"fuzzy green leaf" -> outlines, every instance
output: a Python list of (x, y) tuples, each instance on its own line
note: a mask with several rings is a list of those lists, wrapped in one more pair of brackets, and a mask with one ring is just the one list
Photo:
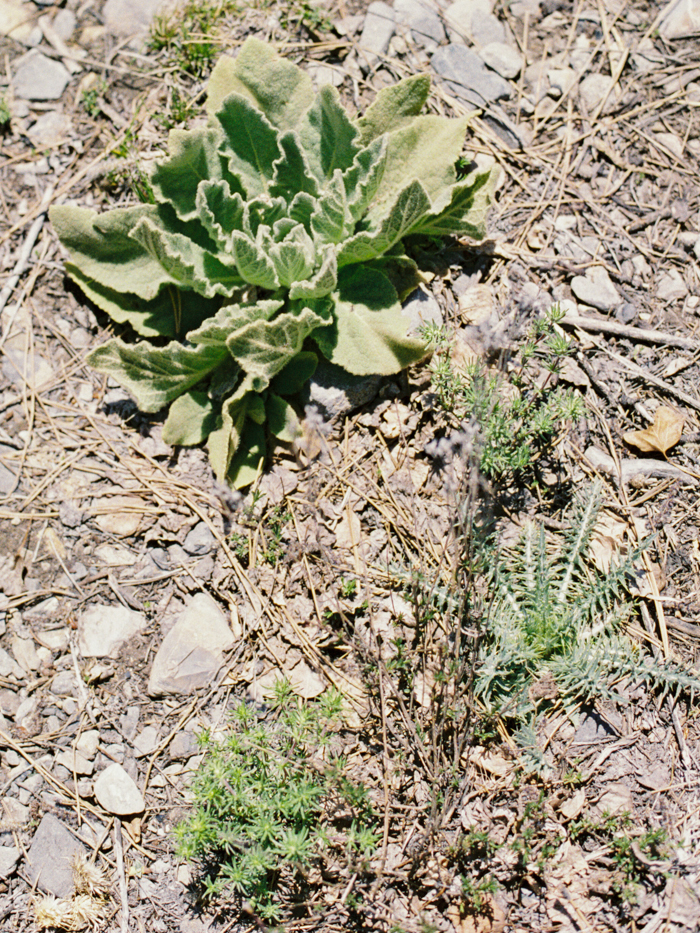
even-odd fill
[(199, 186), (196, 197), (196, 206), (198, 218), (221, 252), (230, 249), (230, 237), (233, 232), (241, 230), (243, 226), (245, 204), (240, 194), (236, 192), (232, 194), (228, 181), (202, 181)]
[(317, 367), (318, 359), (315, 353), (308, 351), (301, 351), (289, 361), (286, 365), (270, 382), (270, 390), (278, 395), (289, 396), (297, 394), (314, 373)]
[(389, 212), (375, 232), (360, 232), (345, 242), (338, 253), (338, 263), (340, 267), (373, 259), (384, 254), (404, 237), (411, 233), (430, 209), (430, 201), (421, 183), (416, 180), (400, 192)]
[(233, 488), (245, 488), (256, 481), (262, 471), (266, 455), (266, 440), (264, 427), (249, 420), (244, 427), (240, 439), (239, 445), (231, 461), (226, 477), (226, 482)]
[(274, 267), (280, 285), (287, 288), (297, 281), (304, 282), (313, 271), (315, 262), (315, 249), (313, 241), (302, 225), (298, 224), (287, 234), (282, 242), (276, 243), (270, 241), (268, 255)]
[(400, 128), (410, 122), (411, 118), (417, 116), (421, 111), (429, 96), (431, 83), (429, 75), (415, 75), (404, 79), (395, 85), (380, 90), (363, 117), (357, 121), (362, 143), (366, 145), (383, 134)]
[(302, 434), (298, 416), (290, 404), (275, 394), (269, 392), (266, 403), (266, 410), (268, 425), (271, 433), (284, 442), (291, 443)]
[(395, 374), (425, 356), (425, 342), (407, 337), (407, 320), (402, 316), (397, 294), (390, 282), (380, 271), (364, 267), (352, 266), (341, 270), (335, 308), (335, 321), (331, 326), (317, 330), (313, 336), (320, 349), (329, 360), (356, 375)]
[(190, 343), (197, 345), (224, 346), (229, 336), (234, 332), (256, 320), (269, 320), (283, 305), (283, 301), (271, 300), (264, 300), (251, 305), (227, 305), (222, 308), (214, 315), (205, 321), (199, 328), (188, 333), (187, 338)]
[(299, 281), (292, 286), (289, 294), (290, 300), (322, 298), (331, 293), (337, 286), (337, 260), (335, 250), (331, 247), (327, 247), (324, 252), (323, 258), (319, 269), (309, 281)]
[(66, 263), (65, 270), (69, 277), (78, 284), (83, 292), (95, 305), (108, 314), (116, 322), (130, 324), (141, 337), (177, 337), (200, 325), (202, 321), (214, 314), (220, 303), (220, 298), (207, 299), (194, 292), (170, 286), (163, 287), (154, 299), (148, 301), (128, 292), (122, 292), (100, 285), (71, 263)]
[(84, 277), (110, 289), (120, 290), (127, 286), (130, 292), (145, 300), (154, 299), (164, 284), (174, 284), (175, 280), (145, 248), (129, 235), (140, 219), (157, 215), (157, 209), (151, 205), (140, 205), (135, 207), (115, 209), (100, 215), (91, 210), (72, 206), (55, 206), (50, 209), (49, 216), (61, 242), (70, 252), (72, 262), (81, 272)]
[(229, 169), (234, 176), (240, 178), (249, 197), (265, 193), (274, 174), (274, 164), (281, 156), (277, 131), (261, 112), (243, 97), (233, 94), (225, 99), (216, 116), (224, 132), (224, 137), (219, 151), (227, 156)]
[(161, 349), (144, 342), (129, 345), (118, 339), (113, 339), (88, 353), (87, 362), (96, 370), (111, 376), (133, 395), (140, 409), (146, 412), (156, 412), (205, 378), (227, 359), (226, 347), (208, 346), (189, 347), (173, 341)]
[(274, 175), (269, 191), (271, 196), (280, 196), (289, 201), (296, 194), (303, 191), (314, 197), (318, 196), (319, 191), (317, 182), (310, 170), (306, 156), (302, 148), (298, 133), (290, 131), (279, 137), (279, 145), (284, 155), (274, 164)]
[(218, 127), (198, 127), (190, 131), (175, 129), (170, 132), (168, 145), (170, 157), (159, 162), (151, 174), (150, 182), (157, 200), (161, 203), (172, 205), (180, 218), (187, 221), (195, 219), (199, 216), (197, 204), (197, 194), (200, 183), (205, 180), (211, 184), (224, 180), (232, 183), (218, 150), (222, 134)]
[(493, 193), (497, 170), (482, 172), (473, 172), (466, 180), (455, 185), (452, 190), (450, 203), (440, 212), (426, 214), (412, 232), (435, 236), (466, 235), (476, 239), (483, 239), (486, 231), (485, 221), (489, 205), (493, 199)]
[(450, 119), (430, 115), (416, 117), (403, 127), (388, 135), (387, 146), (387, 160), (382, 179), (367, 215), (367, 221), (372, 225), (376, 225), (386, 213), (400, 191), (413, 179), (420, 181), (430, 199), (433, 210), (441, 210), (449, 203), (452, 185), (456, 182), (455, 164), (461, 152), (464, 143), (468, 118)]
[(318, 328), (322, 328), (329, 323), (329, 318), (307, 307), (296, 313), (285, 313), (270, 321), (255, 321), (231, 335), (227, 341), (228, 350), (246, 373), (259, 378), (266, 386), (272, 377), (282, 370), (289, 361), (300, 352), (307, 336)]
[(327, 184), (322, 194), (317, 201), (315, 209), (311, 217), (311, 228), (316, 241), (323, 244), (338, 243), (347, 236), (352, 227), (352, 221), (342, 174), (340, 170), (336, 170), (331, 182)]
[(232, 235), (232, 253), (238, 270), (241, 276), (246, 282), (271, 290), (278, 288), (279, 283), (273, 263), (260, 245), (245, 235), (237, 232)]
[(344, 171), (350, 167), (360, 148), (356, 141), (358, 133), (341, 104), (337, 90), (329, 85), (324, 85), (320, 90), (312, 106), (302, 120), (299, 130), (302, 145), (312, 172), (321, 183), (332, 177), (336, 169)]
[(244, 379), (236, 392), (224, 400), (216, 428), (210, 432), (207, 445), (211, 465), (219, 482), (225, 482), (233, 456), (239, 445), (246, 419), (248, 406), (253, 393), (250, 384), (250, 380)]
[(385, 137), (376, 140), (369, 146), (358, 153), (350, 169), (346, 171), (343, 178), (348, 198), (348, 204), (353, 220), (357, 221), (362, 218), (372, 201), (381, 183), (386, 165), (387, 157), (387, 142)]
[(171, 404), (168, 416), (164, 424), (162, 435), (165, 444), (191, 446), (204, 442), (216, 425), (216, 415), (213, 403), (206, 392), (198, 391), (189, 391), (180, 396)]
[(304, 113), (312, 103), (314, 97), (311, 78), (294, 64), (278, 57), (277, 53), (270, 45), (250, 37), (244, 43), (235, 59), (223, 55), (214, 67), (208, 83), (207, 112), (212, 116), (219, 110), (226, 97), (234, 92), (244, 97), (264, 114), (271, 124), (282, 131), (296, 127)]

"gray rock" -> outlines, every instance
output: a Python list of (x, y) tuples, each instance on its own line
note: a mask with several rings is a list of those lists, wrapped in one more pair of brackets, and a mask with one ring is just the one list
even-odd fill
[(13, 81), (14, 92), (16, 96), (29, 100), (45, 101), (59, 99), (62, 95), (70, 80), (70, 74), (64, 65), (38, 52), (32, 51), (21, 60), (14, 74)]
[(358, 42), (361, 64), (368, 69), (372, 69), (380, 57), (385, 54), (395, 30), (395, 15), (393, 9), (381, 0), (375, 0), (368, 7), (362, 32)]
[(21, 386), (25, 384), (31, 389), (38, 390), (45, 386), (53, 380), (55, 375), (52, 366), (35, 351), (33, 354), (27, 352), (24, 342), (26, 338), (25, 333), (21, 332), (16, 336), (12, 336), (6, 341), (3, 350), (2, 374), (14, 385)]
[(19, 850), (13, 846), (0, 846), (0, 878), (5, 878), (10, 876), (14, 871), (19, 860)]
[(120, 721), (121, 729), (124, 736), (127, 740), (131, 741), (136, 733), (140, 716), (140, 706), (128, 706), (125, 714), (121, 716)]
[(15, 676), (14, 677), (20, 679), (24, 676), (23, 670), (11, 656), (8, 652), (1, 648), (0, 649), (0, 676), (5, 677)]
[(541, 0), (512, 0), (509, 6), (509, 11), (511, 15), (517, 18), (523, 18), (527, 13), (533, 18), (539, 17), (540, 11)]
[(516, 50), (506, 43), (496, 41), (485, 45), (480, 51), (480, 55), (487, 65), (505, 79), (516, 79), (520, 73), (522, 66), (522, 57)]
[(444, 78), (450, 91), (456, 96), (476, 106), (481, 106), (503, 98), (509, 98), (513, 92), (507, 82), (488, 68), (482, 58), (474, 51), (462, 45), (451, 44), (437, 50), (432, 56), (431, 63), (436, 73)]
[(577, 299), (583, 303), (602, 311), (608, 311), (612, 310), (622, 303), (622, 299), (605, 269), (600, 266), (593, 266), (587, 270), (585, 276), (576, 276), (572, 279), (571, 286), (573, 292)]
[(95, 797), (103, 808), (113, 814), (120, 816), (129, 816), (142, 813), (145, 808), (145, 803), (142, 795), (133, 779), (120, 764), (114, 763), (107, 767), (99, 776), (94, 784)]
[(492, 16), (493, 0), (457, 0), (446, 8), (444, 15), (449, 38), (454, 42), (459, 42), (466, 38), (473, 39), (472, 24), (481, 18)]
[(676, 268), (672, 268), (660, 274), (657, 284), (656, 291), (657, 298), (663, 301), (672, 301), (685, 298), (689, 290), (687, 285), (681, 273)]
[(74, 772), (81, 775), (91, 775), (94, 770), (94, 762), (90, 761), (79, 751), (72, 749), (67, 749), (56, 755), (56, 764), (66, 768), (71, 775)]
[(592, 113), (608, 95), (605, 103), (603, 107), (602, 113), (609, 113), (615, 106), (620, 92), (616, 85), (609, 95), (608, 92), (611, 87), (611, 80), (610, 76), (596, 73), (587, 75), (581, 82), (579, 86), (579, 97), (588, 114)]
[(74, 672), (71, 670), (65, 670), (58, 673), (53, 679), (49, 688), (51, 693), (55, 696), (70, 696), (76, 694), (76, 681)]
[(666, 39), (677, 39), (686, 38), (700, 32), (700, 0), (672, 0), (662, 11), (657, 19), (659, 34)]
[(477, 46), (483, 47), (493, 43), (505, 43), (507, 39), (507, 35), (505, 27), (495, 15), (474, 16), (471, 25), (471, 36)]
[(195, 756), (199, 751), (199, 747), (195, 736), (192, 732), (182, 731), (175, 735), (168, 748), (171, 759), (176, 760), (181, 759), (185, 759)]
[(446, 36), (442, 22), (433, 5), (425, 0), (394, 0), (394, 10), (396, 21), (409, 27), (415, 41), (424, 47), (432, 51), (435, 47), (445, 40)]
[(84, 612), (79, 619), (79, 648), (83, 657), (118, 657), (121, 646), (132, 637), (145, 629), (148, 623), (144, 615), (123, 606), (108, 606), (97, 603)]
[(43, 113), (27, 131), (27, 135), (37, 148), (54, 148), (62, 142), (70, 131), (72, 123), (69, 117), (59, 110)]
[(199, 688), (210, 685), (224, 662), (224, 653), (234, 646), (234, 639), (225, 616), (213, 598), (205, 593), (200, 593), (192, 598), (164, 639), (153, 661), (148, 687), (148, 694), (153, 697), (168, 694), (189, 693)]
[(185, 539), (182, 546), (187, 553), (193, 556), (203, 556), (210, 553), (217, 547), (217, 542), (215, 537), (208, 526), (205, 522), (199, 522), (190, 530)]
[(434, 323), (440, 325), (444, 323), (444, 319), (441, 307), (433, 295), (418, 287), (411, 295), (402, 307), (402, 315), (410, 320), (409, 333), (414, 336), (419, 336), (421, 328), (428, 323)]
[(14, 464), (18, 455), (18, 451), (16, 449), (6, 445), (0, 444), (0, 495), (8, 495), (12, 493), (17, 483), (17, 474), (11, 469), (10, 464)]
[(53, 20), (52, 25), (55, 33), (65, 42), (70, 39), (75, 29), (77, 22), (76, 15), (72, 10), (66, 9), (59, 9)]
[(77, 853), (85, 854), (85, 849), (64, 824), (48, 812), (42, 819), (34, 836), (27, 858), (27, 873), (31, 882), (42, 890), (58, 897), (71, 897), (73, 892), (72, 860)]
[(146, 726), (136, 737), (133, 742), (136, 757), (143, 757), (151, 754), (157, 748), (159, 740), (159, 730), (154, 726)]
[(376, 375), (361, 377), (352, 375), (322, 358), (313, 376), (301, 391), (301, 402), (304, 407), (310, 406), (316, 408), (321, 416), (327, 420), (332, 420), (350, 412), (372, 400), (377, 394), (382, 378)]
[(159, 9), (163, 4), (163, 0), (107, 0), (102, 11), (107, 32), (116, 37), (125, 38), (140, 38), (145, 35)]
[(64, 526), (70, 528), (76, 528), (82, 523), (84, 516), (84, 512), (68, 501), (63, 501), (59, 506), (59, 519)]

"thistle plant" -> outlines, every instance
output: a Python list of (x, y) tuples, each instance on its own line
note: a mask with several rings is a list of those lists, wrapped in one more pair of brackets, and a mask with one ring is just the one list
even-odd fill
[(614, 686), (622, 678), (676, 695), (687, 693), (692, 697), (700, 690), (700, 679), (670, 663), (657, 662), (623, 631), (635, 607), (629, 592), (639, 548), (601, 574), (589, 561), (589, 548), (601, 507), (601, 486), (596, 484), (577, 500), (568, 517), (569, 529), (553, 550), (548, 546), (543, 528), (529, 522), (516, 546), (502, 550), (492, 579), (493, 596), (478, 657), (474, 691), (487, 713), (499, 717), (516, 727), (516, 738), (535, 760), (542, 759), (535, 740), (539, 714), (558, 705), (575, 720), (578, 705), (603, 697), (625, 702)]
[[(339, 694), (329, 690), (320, 701), (303, 705), (292, 693), (287, 682), (279, 681), (272, 704), (277, 716), (266, 723), (245, 702), (239, 705), (223, 738), (205, 732), (199, 737), (206, 756), (190, 788), (192, 811), (176, 828), (177, 855), (198, 865), (202, 890), (205, 899), (234, 898), (245, 899), (253, 910), (265, 920), (277, 920), (282, 914), (281, 882), (287, 889), (302, 886), (308, 869), (321, 865), (325, 854), (344, 855), (357, 871), (356, 858), (371, 856), (378, 838), (364, 787), (352, 783), (345, 775), (345, 761), (328, 753), (328, 745), (340, 718), (342, 700)], [(335, 826), (334, 813), (339, 807), (350, 820)]]
[(142, 411), (155, 412), (170, 405), (163, 438), (171, 444), (195, 445), (206, 441), (217, 479), (241, 487), (253, 481), (266, 450), (266, 429), (280, 440), (292, 440), (299, 426), (291, 400), (313, 373), (320, 355), (354, 375), (394, 374), (425, 355), (425, 342), (407, 335), (408, 322), (401, 312), (400, 297), (418, 282), (418, 267), (408, 253), (414, 237), (483, 236), (486, 211), (492, 195), (493, 173), (475, 171), (458, 180), (456, 168), (465, 140), (468, 121), (421, 114), (431, 88), (428, 75), (413, 76), (381, 91), (362, 118), (348, 116), (335, 89), (326, 85), (314, 96), (309, 76), (261, 42), (249, 38), (235, 58), (221, 57), (208, 84), (207, 123), (189, 130), (172, 130), (168, 153), (149, 177), (154, 202), (97, 213), (75, 206), (53, 207), (50, 218), (71, 259), (65, 270), (89, 298), (117, 322), (129, 324), (145, 340), (132, 344), (116, 337), (89, 353), (87, 362), (131, 391)]

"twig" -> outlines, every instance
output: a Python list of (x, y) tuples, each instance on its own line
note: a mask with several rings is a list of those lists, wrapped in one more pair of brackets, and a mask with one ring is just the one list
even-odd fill
[(121, 929), (122, 933), (128, 933), (129, 923), (129, 910), (127, 884), (124, 865), (122, 833), (121, 820), (117, 817), (114, 818), (114, 846), (119, 883), (121, 906)]
[(585, 331), (591, 331), (629, 338), (641, 342), (645, 342), (668, 346), (674, 346), (693, 351), (700, 351), (700, 343), (691, 339), (650, 329), (634, 327), (607, 320), (580, 316), (568, 313), (557, 323), (565, 326), (578, 328)]
[(690, 485), (694, 485), (698, 482), (693, 475), (682, 468), (668, 462), (655, 459), (625, 459), (620, 461), (620, 467), (619, 471), (612, 457), (592, 445), (586, 449), (584, 455), (590, 466), (599, 471), (620, 477), (621, 483), (628, 484), (633, 477), (638, 476), (678, 479)]
[(0, 293), (0, 313), (1, 313), (29, 262), (31, 252), (35, 244), (44, 222), (48, 208), (54, 193), (54, 189), (51, 185), (45, 192), (39, 208), (39, 213), (29, 230), (11, 275)]

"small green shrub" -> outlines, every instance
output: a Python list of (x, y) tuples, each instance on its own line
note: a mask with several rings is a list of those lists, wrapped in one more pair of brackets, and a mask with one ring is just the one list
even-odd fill
[(549, 378), (540, 383), (536, 382), (531, 364), (536, 358), (553, 375), (569, 351), (568, 341), (553, 332), (553, 326), (562, 316), (555, 306), (549, 314), (534, 324), (521, 346), (515, 352), (508, 375), (490, 369), (481, 361), (456, 367), (451, 357), (452, 337), (444, 327), (428, 325), (423, 332), (435, 350), (432, 362), (432, 386), (440, 404), (457, 427), (473, 427), (476, 432), (476, 459), (482, 472), (493, 481), (511, 477), (530, 468), (538, 452), (545, 450), (555, 435), (565, 424), (581, 417), (584, 409), (581, 397), (575, 393), (552, 384)]
[(9, 105), (5, 96), (0, 94), (0, 131), (4, 131), (10, 127), (11, 121), (11, 113)]
[(194, 445), (207, 441), (210, 459), (218, 479), (240, 487), (254, 482), (266, 452), (266, 432), (289, 442), (300, 428), (291, 400), (315, 371), (319, 354), (354, 375), (394, 374), (425, 355), (424, 341), (407, 336), (408, 321), (401, 313), (400, 294), (417, 282), (418, 268), (406, 251), (412, 238), (462, 233), (481, 239), (492, 190), (492, 173), (475, 171), (459, 182), (455, 167), (465, 140), (467, 120), (420, 114), (431, 88), (427, 74), (408, 78), (382, 91), (361, 119), (352, 119), (342, 107), (337, 90), (326, 85), (314, 96), (310, 77), (259, 40), (247, 39), (236, 59), (220, 58), (208, 85), (208, 123), (191, 130), (172, 130), (168, 156), (149, 177), (154, 202), (100, 214), (74, 206), (52, 207), (51, 220), (71, 259), (65, 270), (89, 298), (117, 322), (130, 324), (146, 341), (131, 344), (115, 338), (88, 354), (89, 363), (131, 391), (142, 411), (154, 412), (171, 405), (162, 436), (170, 444)]
[(346, 778), (344, 759), (329, 754), (328, 745), (342, 713), (341, 695), (329, 690), (319, 702), (304, 704), (293, 696), (287, 682), (277, 683), (273, 719), (265, 721), (246, 703), (239, 704), (224, 735), (217, 737), (206, 732), (199, 738), (206, 755), (191, 787), (192, 813), (175, 828), (178, 856), (196, 864), (204, 899), (235, 897), (247, 900), (251, 908), (264, 920), (277, 921), (284, 911), (280, 886), (303, 893), (306, 875), (312, 867), (322, 865), (325, 854), (344, 859), (354, 872), (363, 870), (379, 839), (365, 789)]

